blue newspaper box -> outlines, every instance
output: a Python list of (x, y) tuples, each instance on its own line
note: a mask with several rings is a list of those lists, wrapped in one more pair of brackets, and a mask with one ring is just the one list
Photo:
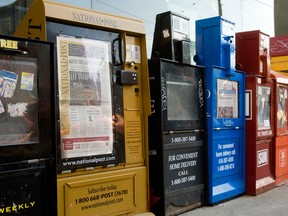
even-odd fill
[(210, 18), (196, 21), (196, 55), (194, 59), (198, 65), (202, 65), (206, 67), (205, 75), (206, 79), (206, 110), (207, 114), (206, 119), (207, 124), (208, 176), (208, 203), (213, 204), (222, 202), (245, 193), (245, 73), (243, 72), (234, 70), (234, 52), (235, 48), (233, 40), (234, 36), (234, 24), (220, 17)]

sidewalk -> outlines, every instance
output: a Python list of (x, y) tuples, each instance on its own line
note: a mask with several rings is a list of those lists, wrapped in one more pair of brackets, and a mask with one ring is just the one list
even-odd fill
[(253, 196), (245, 195), (226, 202), (224, 202), (218, 205), (212, 206), (207, 206), (192, 210), (185, 213), (179, 215), (182, 216), (284, 216), (288, 215), (288, 182), (271, 190), (257, 196)]

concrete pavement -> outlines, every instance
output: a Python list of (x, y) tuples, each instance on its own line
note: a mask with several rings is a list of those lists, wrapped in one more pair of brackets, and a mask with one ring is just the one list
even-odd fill
[(180, 216), (288, 216), (288, 183), (286, 183), (262, 194), (255, 196), (244, 195), (240, 197), (222, 203), (214, 206), (209, 206), (201, 207), (179, 215)]

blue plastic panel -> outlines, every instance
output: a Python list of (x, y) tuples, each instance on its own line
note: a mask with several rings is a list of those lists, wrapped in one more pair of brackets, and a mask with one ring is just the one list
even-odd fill
[[(243, 106), (245, 94), (245, 75), (243, 72), (231, 70), (224, 70), (223, 68), (210, 66), (206, 70), (206, 82), (207, 112), (208, 123), (210, 128), (219, 129), (231, 129), (239, 127), (243, 128), (245, 125), (245, 107)], [(233, 113), (231, 116), (227, 115), (220, 117), (221, 108), (224, 109), (227, 108), (233, 109)], [(229, 86), (225, 86), (225, 81)], [(213, 120), (209, 121), (209, 118), (213, 118)], [(237, 87), (237, 89), (234, 88)]]
[(219, 16), (218, 17), (214, 17), (196, 21), (196, 56), (194, 56), (194, 61), (199, 65), (206, 65), (204, 66), (212, 65), (219, 66), (228, 69), (235, 69), (235, 45), (234, 38), (235, 34), (234, 27), (235, 29), (235, 24)]
[(213, 139), (212, 147), (213, 147), (212, 151), (213, 151), (212, 159), (213, 167), (212, 178), (215, 179), (220, 178), (227, 177), (240, 174), (240, 170), (238, 168), (240, 164), (240, 147), (239, 145), (241, 141), (240, 139), (235, 139), (232, 137), (227, 138), (229, 139)]
[[(245, 75), (243, 72), (226, 70), (219, 67), (211, 66), (206, 68), (206, 80), (207, 104), (206, 102), (207, 120), (208, 170), (208, 202), (211, 204), (218, 203), (237, 196), (245, 192), (245, 172), (245, 150), (245, 113), (244, 109), (245, 105)], [(219, 115), (219, 107), (226, 109), (227, 108), (236, 109), (239, 114), (226, 114), (224, 117)], [(223, 80), (227, 80), (227, 83), (233, 83), (237, 89), (233, 89), (231, 85), (227, 91), (223, 94)], [(222, 88), (217, 87), (217, 85), (221, 79)]]

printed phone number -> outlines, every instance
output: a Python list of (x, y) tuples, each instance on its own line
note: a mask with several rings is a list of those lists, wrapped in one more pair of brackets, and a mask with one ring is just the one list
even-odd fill
[(224, 157), (226, 158), (222, 158), (218, 159), (218, 164), (224, 164), (222, 163), (226, 164), (224, 163), (230, 163), (234, 162), (234, 157)]
[(78, 204), (85, 203), (91, 201), (96, 201), (100, 199), (105, 199), (110, 198), (115, 196), (115, 197), (117, 196), (126, 195), (128, 194), (128, 190), (121, 190), (119, 191), (104, 193), (100, 195), (96, 195), (88, 197), (79, 198), (75, 199), (75, 203)]
[(183, 137), (175, 137), (171, 138), (171, 142), (174, 143), (178, 143), (189, 142), (196, 141), (196, 136), (185, 136)]
[(194, 175), (192, 176), (188, 176), (172, 180), (171, 179), (171, 184), (172, 186), (177, 185), (184, 183), (185, 183), (189, 182), (194, 181), (196, 180), (196, 176)]
[(217, 170), (218, 172), (230, 170), (235, 168), (235, 164), (233, 163), (231, 164), (221, 165), (217, 167)]

